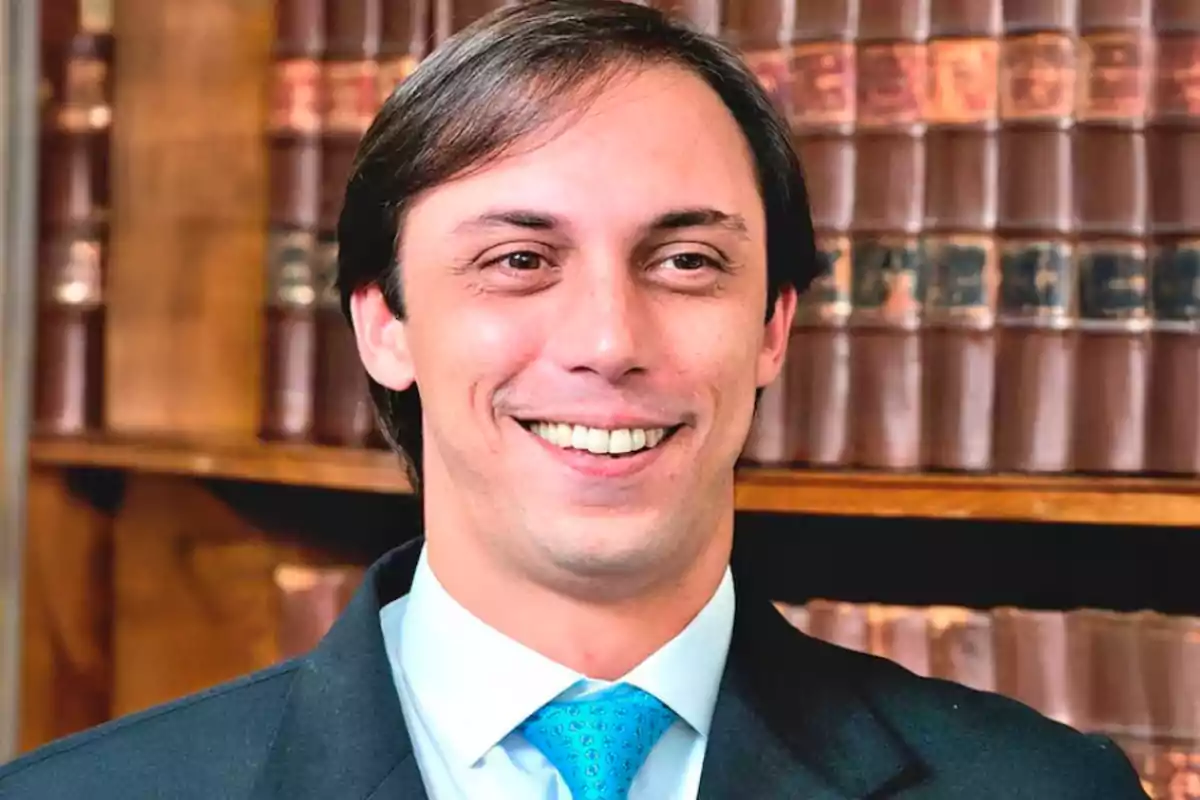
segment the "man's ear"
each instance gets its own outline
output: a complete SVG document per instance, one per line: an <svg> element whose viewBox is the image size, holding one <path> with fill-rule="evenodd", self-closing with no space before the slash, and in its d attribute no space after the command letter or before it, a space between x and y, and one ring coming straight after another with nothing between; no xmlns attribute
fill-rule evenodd
<svg viewBox="0 0 1200 800"><path fill-rule="evenodd" d="M757 372L757 387L762 388L773 382L781 371L786 354L787 346L797 303L797 292L793 286L785 284L781 288L775 304L775 310L770 320L766 322L761 350L758 357Z"/></svg>
<svg viewBox="0 0 1200 800"><path fill-rule="evenodd" d="M372 285L354 292L351 298L350 307L356 341L360 358L368 374L379 384L395 391L404 391L412 385L415 377L405 322L395 317L389 308L381 290L376 286Z"/></svg>

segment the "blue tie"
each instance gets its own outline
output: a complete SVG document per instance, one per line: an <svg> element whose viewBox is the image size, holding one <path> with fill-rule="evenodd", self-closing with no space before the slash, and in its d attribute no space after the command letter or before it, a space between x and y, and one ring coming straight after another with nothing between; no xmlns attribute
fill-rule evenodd
<svg viewBox="0 0 1200 800"><path fill-rule="evenodd" d="M629 684L619 684L595 693L568 700L551 701L530 716L518 729L554 765L571 791L573 800L626 800L632 782L656 743L675 720L676 715L655 697Z"/></svg>

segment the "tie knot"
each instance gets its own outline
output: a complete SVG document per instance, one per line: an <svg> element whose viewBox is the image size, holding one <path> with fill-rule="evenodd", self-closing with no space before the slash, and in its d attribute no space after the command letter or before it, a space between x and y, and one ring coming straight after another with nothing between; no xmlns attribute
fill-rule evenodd
<svg viewBox="0 0 1200 800"><path fill-rule="evenodd" d="M568 700L551 701L530 716L519 729L528 741L543 753L563 777L575 800L624 800L636 775L656 743L675 720L676 715L653 695L629 684L619 684L596 693Z"/></svg>

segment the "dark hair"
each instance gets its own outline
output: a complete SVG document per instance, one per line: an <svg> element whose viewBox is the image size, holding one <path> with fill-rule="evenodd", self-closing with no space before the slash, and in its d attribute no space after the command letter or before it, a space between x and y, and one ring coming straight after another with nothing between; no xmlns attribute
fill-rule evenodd
<svg viewBox="0 0 1200 800"><path fill-rule="evenodd" d="M406 206L414 195L480 166L526 136L581 106L580 90L601 91L605 79L628 67L670 63L693 71L717 93L737 121L752 152L765 210L767 245L767 320L772 314L781 286L791 284L803 292L819 271L806 189L787 126L754 76L731 48L652 8L615 0L537 0L495 11L449 39L394 90L361 140L348 183L338 227L338 283L347 320L351 295L367 286L378 285L397 319L406 315L397 245ZM391 446L404 456L414 489L419 489L422 466L421 404L417 386L397 393L368 379L381 430Z"/></svg>

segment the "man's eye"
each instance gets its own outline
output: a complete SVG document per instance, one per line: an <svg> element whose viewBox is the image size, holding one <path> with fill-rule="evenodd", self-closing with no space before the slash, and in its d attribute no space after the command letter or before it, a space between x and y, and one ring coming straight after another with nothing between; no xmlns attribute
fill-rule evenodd
<svg viewBox="0 0 1200 800"><path fill-rule="evenodd" d="M510 269L517 271L532 271L544 266L544 258L540 255L536 253L528 251L521 251L504 255L496 262Z"/></svg>
<svg viewBox="0 0 1200 800"><path fill-rule="evenodd" d="M712 258L699 253L683 253L670 256L663 261L674 269L684 271L694 271L710 267L718 266Z"/></svg>

